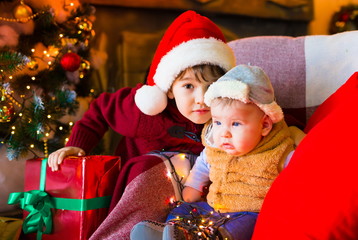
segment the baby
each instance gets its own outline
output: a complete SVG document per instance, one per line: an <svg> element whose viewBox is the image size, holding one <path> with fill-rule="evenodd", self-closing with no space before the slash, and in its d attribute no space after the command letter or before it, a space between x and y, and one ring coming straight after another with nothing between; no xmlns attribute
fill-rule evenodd
<svg viewBox="0 0 358 240"><path fill-rule="evenodd" d="M274 180L278 176L281 163L285 162L290 154L294 149L294 143L289 129L283 119L283 113L281 108L275 101L274 91L269 79L262 69L256 66L238 65L229 71L216 82L211 84L204 98L205 104L211 107L212 121L206 124L202 134L202 138L205 148L197 159L185 183L183 194L184 203L172 210L167 219L167 224L163 226L163 233L159 234L158 225L155 232L150 226L151 222L141 222L134 227L131 234L131 239L154 239L147 236L157 236L156 239L197 239L200 235L204 239L210 235L220 235L224 239L251 239L256 220L266 194ZM207 228L196 228L187 224L193 215L193 210L196 216L206 216L212 223L210 232ZM211 182L206 201L202 202L203 190Z"/></svg>

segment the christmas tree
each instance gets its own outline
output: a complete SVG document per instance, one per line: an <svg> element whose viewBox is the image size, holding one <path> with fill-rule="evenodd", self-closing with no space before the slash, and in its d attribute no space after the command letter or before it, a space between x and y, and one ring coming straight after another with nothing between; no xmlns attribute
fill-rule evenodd
<svg viewBox="0 0 358 240"><path fill-rule="evenodd" d="M94 12L94 7L82 4L75 0L71 1L64 0L54 1L46 0L18 1L0 0L0 126L0 136L1 144L7 148L7 156L10 161L33 152L34 157L47 157L49 152L64 146L73 122L63 122L63 116L75 114L78 107L77 97L89 95L91 91L88 83L91 67L89 60L89 54L90 42L94 35L92 27Z"/></svg>

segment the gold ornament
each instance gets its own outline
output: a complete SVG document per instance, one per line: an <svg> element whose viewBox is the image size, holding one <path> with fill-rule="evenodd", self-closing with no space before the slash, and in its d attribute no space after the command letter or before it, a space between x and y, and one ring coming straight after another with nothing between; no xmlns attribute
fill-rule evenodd
<svg viewBox="0 0 358 240"><path fill-rule="evenodd" d="M79 70L79 78L82 78L80 79L84 78L85 75L89 72L90 68L90 62L86 60L82 59Z"/></svg>
<svg viewBox="0 0 358 240"><path fill-rule="evenodd" d="M32 9L27 5L22 2L24 1L20 1L20 4L15 7L13 13L14 17L19 20L19 21L24 23L28 21L32 15Z"/></svg>
<svg viewBox="0 0 358 240"><path fill-rule="evenodd" d="M82 30L86 32L90 32L92 29L92 22L88 21L90 20L84 19L79 19L78 22L77 26L79 30Z"/></svg>
<svg viewBox="0 0 358 240"><path fill-rule="evenodd" d="M9 122L11 121L14 115L14 107L11 101L8 101L5 95L5 89L3 88L1 89L2 95L0 101L0 123L4 123Z"/></svg>
<svg viewBox="0 0 358 240"><path fill-rule="evenodd" d="M82 38L83 41L85 41L85 45L87 45L86 40L88 40L95 36L95 32L92 26L93 25L92 22L85 18L80 18L78 17L75 19L77 31L77 35Z"/></svg>
<svg viewBox="0 0 358 240"><path fill-rule="evenodd" d="M70 45L74 45L78 43L78 39L74 38L70 38L62 37L61 40L61 45L64 46Z"/></svg>
<svg viewBox="0 0 358 240"><path fill-rule="evenodd" d="M35 60L31 60L31 61L27 63L27 67L31 70L34 71L38 69L39 65L37 61Z"/></svg>

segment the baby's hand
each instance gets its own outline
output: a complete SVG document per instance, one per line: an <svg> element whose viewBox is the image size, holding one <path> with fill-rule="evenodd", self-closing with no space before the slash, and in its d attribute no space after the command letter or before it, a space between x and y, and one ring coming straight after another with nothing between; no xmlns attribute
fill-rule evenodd
<svg viewBox="0 0 358 240"><path fill-rule="evenodd" d="M60 165L66 157L71 155L74 156L83 156L85 155L85 151L80 148L76 147L65 147L60 149L50 154L48 158L48 164L52 171L57 171L58 169L58 165Z"/></svg>

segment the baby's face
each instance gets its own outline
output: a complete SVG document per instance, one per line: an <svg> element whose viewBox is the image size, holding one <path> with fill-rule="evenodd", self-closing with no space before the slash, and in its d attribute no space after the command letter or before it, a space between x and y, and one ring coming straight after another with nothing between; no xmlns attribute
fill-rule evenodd
<svg viewBox="0 0 358 240"><path fill-rule="evenodd" d="M262 110L252 103L246 104L238 100L232 102L230 105L214 104L211 108L213 127L213 139L215 146L231 155L241 156L248 153L254 149L262 139L262 137L268 134L272 127L272 123L268 116L264 114ZM267 124L271 124L268 132L267 130Z"/></svg>

